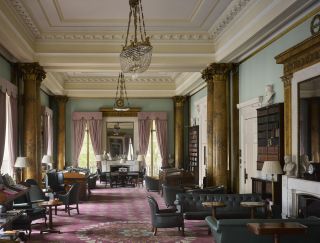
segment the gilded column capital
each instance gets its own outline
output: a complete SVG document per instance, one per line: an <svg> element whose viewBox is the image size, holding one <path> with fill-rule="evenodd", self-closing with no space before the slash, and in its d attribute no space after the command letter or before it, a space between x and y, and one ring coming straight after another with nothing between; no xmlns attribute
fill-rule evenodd
<svg viewBox="0 0 320 243"><path fill-rule="evenodd" d="M213 79L214 78L215 80L213 81L221 81L225 80L224 76L232 67L233 65L230 63L212 63L206 67L201 73L202 73L202 78L207 82ZM214 77L215 75L215 79Z"/></svg>
<svg viewBox="0 0 320 243"><path fill-rule="evenodd" d="M281 77L281 78L283 82L285 88L286 87L291 86L291 83L293 76L292 74L287 74L289 75L285 75Z"/></svg>
<svg viewBox="0 0 320 243"><path fill-rule="evenodd" d="M36 62L34 63L19 63L18 65L26 81L37 81L39 85L46 77L46 73L43 68L43 67L39 65L40 64Z"/></svg>
<svg viewBox="0 0 320 243"><path fill-rule="evenodd" d="M66 96L60 95L56 95L58 96L55 96L56 101L60 103L66 103L68 101L68 97Z"/></svg>
<svg viewBox="0 0 320 243"><path fill-rule="evenodd" d="M183 107L184 103L186 99L186 97L184 96L174 96L173 99L176 107Z"/></svg>

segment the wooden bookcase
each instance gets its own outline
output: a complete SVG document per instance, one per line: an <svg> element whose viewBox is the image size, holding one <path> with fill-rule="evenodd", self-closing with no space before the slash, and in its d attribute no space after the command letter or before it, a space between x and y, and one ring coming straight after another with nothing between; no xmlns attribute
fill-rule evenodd
<svg viewBox="0 0 320 243"><path fill-rule="evenodd" d="M284 164L284 154L283 119L283 103L280 103L257 109L257 117L258 125L257 123L258 133L258 147L257 166L257 170L261 170L263 166L264 161L280 161L282 168Z"/></svg>
<svg viewBox="0 0 320 243"><path fill-rule="evenodd" d="M189 159L188 170L194 173L195 179L195 183L198 183L199 179L199 126L191 126L193 127L189 127L189 142L188 151Z"/></svg>

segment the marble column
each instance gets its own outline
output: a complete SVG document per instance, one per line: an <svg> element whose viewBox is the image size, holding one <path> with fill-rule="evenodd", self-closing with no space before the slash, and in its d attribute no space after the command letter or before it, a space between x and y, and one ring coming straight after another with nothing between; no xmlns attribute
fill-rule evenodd
<svg viewBox="0 0 320 243"><path fill-rule="evenodd" d="M183 164L184 150L183 151L184 145L184 135L183 137L184 131L184 107L185 97L183 96L175 96L174 98L173 96L174 106L174 115L175 133L174 138L175 136L175 167L178 168L183 168Z"/></svg>
<svg viewBox="0 0 320 243"><path fill-rule="evenodd" d="M202 78L207 81L208 92L207 99L207 129L208 149L207 182L208 186L213 185L223 185L227 188L228 176L228 130L227 93L227 74L231 67L231 64L219 63L211 63L202 73Z"/></svg>
<svg viewBox="0 0 320 243"><path fill-rule="evenodd" d="M40 87L42 80L44 80L46 76L46 73L41 66L37 63L23 63L18 65L21 72L23 76L24 88L24 105L23 103L24 111L23 134L24 153L22 154L28 158L29 165L24 171L23 181L28 178L32 178L38 181L41 186L41 177L41 114L40 91Z"/></svg>
<svg viewBox="0 0 320 243"><path fill-rule="evenodd" d="M56 102L57 100L58 110L58 121L57 148L57 157L56 168L59 170L63 170L65 166L65 139L66 134L65 123L66 115L65 117L66 109L66 102L68 101L68 97L64 96L55 96Z"/></svg>
<svg viewBox="0 0 320 243"><path fill-rule="evenodd" d="M292 153L292 119L291 121L292 113L291 95L292 89L291 82L293 75L289 74L281 77L284 87L284 137L284 154L287 155L291 155Z"/></svg>

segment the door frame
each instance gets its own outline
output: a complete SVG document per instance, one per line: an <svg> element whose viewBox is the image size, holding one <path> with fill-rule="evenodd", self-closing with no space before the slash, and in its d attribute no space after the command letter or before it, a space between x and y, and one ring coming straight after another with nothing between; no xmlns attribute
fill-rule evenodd
<svg viewBox="0 0 320 243"><path fill-rule="evenodd" d="M239 158L239 189L240 193L245 192L245 183L244 166L243 159L242 157L245 150L244 145L245 134L244 133L244 125L247 119L250 118L256 118L257 116L257 108L263 107L262 106L263 96L259 96L257 97L249 100L238 104L237 107L239 110L239 145L240 149ZM250 180L250 178L247 179Z"/></svg>

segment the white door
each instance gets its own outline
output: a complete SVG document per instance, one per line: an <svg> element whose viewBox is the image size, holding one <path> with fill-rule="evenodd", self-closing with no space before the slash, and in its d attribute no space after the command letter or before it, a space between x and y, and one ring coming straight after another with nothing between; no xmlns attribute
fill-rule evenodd
<svg viewBox="0 0 320 243"><path fill-rule="evenodd" d="M252 182L251 177L257 177L257 161L257 113L256 109L261 106L260 99L255 99L246 103L242 105L241 104L237 105L240 110L239 115L240 113L240 146L241 150L240 157L240 163L239 174L240 182L240 193L252 193Z"/></svg>

